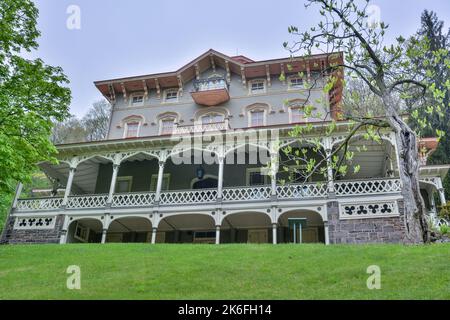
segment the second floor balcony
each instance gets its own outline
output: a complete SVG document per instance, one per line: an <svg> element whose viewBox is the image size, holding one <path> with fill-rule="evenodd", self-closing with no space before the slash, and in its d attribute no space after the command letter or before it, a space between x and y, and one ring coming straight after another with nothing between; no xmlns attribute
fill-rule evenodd
<svg viewBox="0 0 450 320"><path fill-rule="evenodd" d="M221 77L212 77L212 78L197 80L194 81L194 91L190 93L192 97L197 104L208 106L216 106L228 101L230 98L228 90L228 86L225 78Z"/></svg>

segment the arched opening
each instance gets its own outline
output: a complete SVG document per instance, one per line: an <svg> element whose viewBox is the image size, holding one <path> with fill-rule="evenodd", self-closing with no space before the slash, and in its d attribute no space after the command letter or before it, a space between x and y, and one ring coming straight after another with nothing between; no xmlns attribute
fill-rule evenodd
<svg viewBox="0 0 450 320"><path fill-rule="evenodd" d="M141 217L125 217L121 218L118 218L112 221L109 226L106 237L106 243L150 243L152 234L152 225L149 219Z"/></svg>
<svg viewBox="0 0 450 320"><path fill-rule="evenodd" d="M71 222L68 228L67 235L66 243L101 243L102 231L103 227L101 222L97 219L91 218L83 218Z"/></svg>
<svg viewBox="0 0 450 320"><path fill-rule="evenodd" d="M293 211L285 212L279 217L277 233L279 243L325 243L325 233L323 220L320 214L314 211L302 210L295 210Z"/></svg>
<svg viewBox="0 0 450 320"><path fill-rule="evenodd" d="M272 226L270 217L266 214L261 212L240 212L227 215L224 218L221 225L221 243L272 243Z"/></svg>
<svg viewBox="0 0 450 320"><path fill-rule="evenodd" d="M156 235L156 243L215 243L215 221L211 216L204 214L181 214L166 217L160 221L157 234Z"/></svg>

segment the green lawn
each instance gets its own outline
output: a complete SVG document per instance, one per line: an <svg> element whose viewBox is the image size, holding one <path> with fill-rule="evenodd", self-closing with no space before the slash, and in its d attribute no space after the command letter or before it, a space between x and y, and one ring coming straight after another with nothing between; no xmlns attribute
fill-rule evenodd
<svg viewBox="0 0 450 320"><path fill-rule="evenodd" d="M450 245L410 246L393 245L337 246L306 245L179 245L121 244L81 245L0 246L0 299L450 299ZM78 265L81 269L81 290L70 290L66 288L66 270L69 265ZM378 265L381 269L381 290L368 290L366 286L367 275L366 270L369 265Z"/></svg>

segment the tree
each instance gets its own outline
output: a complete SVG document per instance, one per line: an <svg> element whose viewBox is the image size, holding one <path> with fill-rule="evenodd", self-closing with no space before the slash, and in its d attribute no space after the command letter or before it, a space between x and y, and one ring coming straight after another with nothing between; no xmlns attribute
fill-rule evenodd
<svg viewBox="0 0 450 320"><path fill-rule="evenodd" d="M86 141L97 141L105 139L107 135L108 131L111 112L110 104L105 100L101 100L96 102L95 102L87 114L83 117L82 122L84 127L87 134Z"/></svg>
<svg viewBox="0 0 450 320"><path fill-rule="evenodd" d="M347 149L352 136L362 129L366 131L365 137L380 141L377 131L381 128L390 128L394 133L399 156L399 173L402 184L402 193L404 201L404 213L406 229L406 240L413 243L429 241L429 234L424 205L419 186L419 165L416 134L406 122L396 101L397 96L403 99L411 90L419 90L423 95L432 84L419 80L413 73L409 57L417 56L423 52L405 49L405 38L398 37L396 43L389 46L383 44L383 37L389 26L381 21L376 27L369 25L367 11L368 1L346 0L308 0L305 7L318 6L322 20L315 26L306 31L300 32L296 26L289 27L289 32L297 38L291 43L285 42L284 46L289 49L292 55L299 54L308 56L315 52L327 53L328 60L327 67L321 72L329 78L324 90L331 90L333 86L346 83L342 80L344 71L351 78L361 79L374 95L378 97L383 107L383 118L375 118L370 115L363 117L348 117L352 124L343 143L335 150L318 163L310 163L307 169L311 171L320 168L319 164L329 160L340 175L348 170L342 159L351 160L354 155ZM326 129L326 134L331 134L337 126L334 120ZM293 134L297 136L310 129L295 128ZM337 61L337 52L344 52L344 61ZM305 105L306 115L311 115L312 106ZM338 152L344 153L344 157L339 159ZM434 64L435 60L428 63Z"/></svg>
<svg viewBox="0 0 450 320"><path fill-rule="evenodd" d="M54 122L51 138L52 143L56 145L60 144L71 143L82 142L86 141L86 131L84 127L82 122L74 115L70 115L66 120L59 122Z"/></svg>
<svg viewBox="0 0 450 320"><path fill-rule="evenodd" d="M0 196L8 197L18 181L28 182L36 167L36 163L43 161L55 161L54 157L56 150L49 139L52 127L52 121L62 121L68 114L68 108L71 99L70 91L66 86L68 81L61 68L47 65L40 59L29 60L22 57L20 52L31 51L38 48L37 40L40 34L36 27L36 22L38 15L38 10L30 0L1 0L0 5Z"/></svg>
<svg viewBox="0 0 450 320"><path fill-rule="evenodd" d="M416 35L409 40L409 49L422 52L426 59L421 56L415 55L411 57L411 65L415 67L415 71L423 81L434 84L431 90L424 96L411 96L406 100L408 108L413 116L410 122L411 127L418 131L424 136L433 136L436 128L444 134L437 149L431 156L428 161L432 164L441 164L450 163L450 69L450 29L444 32L444 23L438 19L436 13L425 10L422 14L421 19L421 26ZM445 181L446 189L446 196L450 198L450 175L448 175ZM429 61L435 61L431 65ZM415 104L420 107L414 108ZM435 105L434 109L429 107Z"/></svg>

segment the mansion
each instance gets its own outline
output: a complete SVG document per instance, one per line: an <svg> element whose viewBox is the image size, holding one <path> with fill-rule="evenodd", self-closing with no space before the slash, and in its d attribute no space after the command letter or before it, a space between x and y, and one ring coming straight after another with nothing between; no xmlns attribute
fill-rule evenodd
<svg viewBox="0 0 450 320"><path fill-rule="evenodd" d="M6 226L1 239L1 243L103 243L120 242L163 243L321 243L402 243L405 237L402 190L398 169L398 153L393 133L388 130L382 132L380 142L356 141L350 146L355 153L354 162L360 164L360 170L337 175L330 163L325 162L324 175L311 175L305 180L295 175L303 168L294 161L289 162L281 149L288 146L295 150L306 149L315 156L311 145L302 145L291 133L295 127L308 125L311 129L311 138L320 145L321 154L329 155L344 139L349 122L340 118L343 86L337 84L328 92L323 91L327 75L324 71L332 63L342 61L342 54L254 61L244 56L231 57L214 50L210 50L175 71L99 81L94 84L113 107L106 140L58 145L57 164L46 162L38 164L45 174L64 186L55 196L25 198L21 197L22 185L18 185ZM437 139L421 139L418 147L421 155L420 186L430 220L438 225L437 206L445 201L442 180L450 166L431 166L426 163L427 156L436 149ZM323 134L323 123L333 121L337 122L334 134ZM314 112L323 116L305 117L304 103L314 104ZM279 159L294 169L293 174L273 165ZM316 84L310 88L305 85L311 82Z"/></svg>

